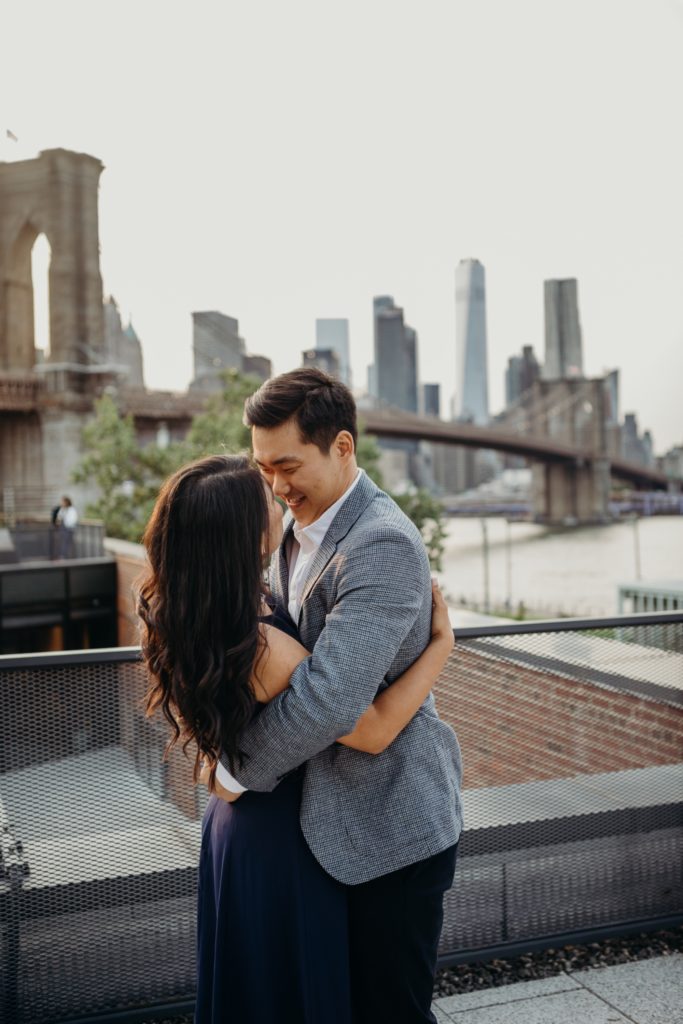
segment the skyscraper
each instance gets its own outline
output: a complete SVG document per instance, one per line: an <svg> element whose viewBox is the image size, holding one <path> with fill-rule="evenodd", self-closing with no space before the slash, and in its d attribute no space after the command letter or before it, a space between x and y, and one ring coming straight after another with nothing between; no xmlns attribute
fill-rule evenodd
<svg viewBox="0 0 683 1024"><path fill-rule="evenodd" d="M524 346L521 356L513 356L509 358L505 376L506 407L510 406L532 387L533 382L541 376L541 369L531 346Z"/></svg>
<svg viewBox="0 0 683 1024"><path fill-rule="evenodd" d="M316 322L316 350L333 350L337 353L339 364L339 377L347 386L351 387L351 374L349 340L349 324L348 319L336 318L318 318Z"/></svg>
<svg viewBox="0 0 683 1024"><path fill-rule="evenodd" d="M456 300L456 380L455 415L457 419L470 420L477 424L486 424L489 419L488 390L485 273L483 265L477 259L465 259L460 261L456 270L455 296Z"/></svg>
<svg viewBox="0 0 683 1024"><path fill-rule="evenodd" d="M330 375L341 379L340 361L338 351L332 348L317 348L308 350L302 352L302 366L307 367L315 367Z"/></svg>
<svg viewBox="0 0 683 1024"><path fill-rule="evenodd" d="M423 383L423 413L428 416L433 416L437 418L440 416L440 384L436 383Z"/></svg>
<svg viewBox="0 0 683 1024"><path fill-rule="evenodd" d="M405 324L403 309L397 306L391 296L377 296L373 300L374 334L374 365L372 371L372 382L375 396L381 405L388 405L407 412L418 413L417 361L417 335L414 329ZM383 439L378 443L382 452L380 467L386 485L391 488L399 489L411 482L421 483L423 465L419 455L419 443L411 440Z"/></svg>
<svg viewBox="0 0 683 1024"><path fill-rule="evenodd" d="M242 370L242 359L245 352L245 342L239 335L239 325L236 319L216 311L193 312L193 340L194 378L190 387L211 390L219 390L223 387L219 372L228 369Z"/></svg>
<svg viewBox="0 0 683 1024"><path fill-rule="evenodd" d="M391 296L380 296L373 299L374 325L374 369L376 393L381 402L411 412L417 412L417 335L414 329L404 323L403 309L396 306Z"/></svg>
<svg viewBox="0 0 683 1024"><path fill-rule="evenodd" d="M545 337L545 359L543 375L545 379L557 379L583 376L582 338L578 306L578 285L576 279L553 279L544 281Z"/></svg>
<svg viewBox="0 0 683 1024"><path fill-rule="evenodd" d="M244 354L242 358L242 371L244 374L254 376L265 382L272 376L272 362L268 357L256 355L248 355Z"/></svg>

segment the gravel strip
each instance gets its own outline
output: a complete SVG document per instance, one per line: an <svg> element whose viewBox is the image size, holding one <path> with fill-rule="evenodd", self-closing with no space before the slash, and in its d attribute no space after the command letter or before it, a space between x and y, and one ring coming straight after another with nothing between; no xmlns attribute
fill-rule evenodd
<svg viewBox="0 0 683 1024"><path fill-rule="evenodd" d="M578 946L566 946L522 955L517 958L459 965L439 970L435 979L434 998L482 990L526 980L541 979L588 968L599 968L667 955L677 951L683 953L683 927L677 929L646 933ZM149 1018L144 1024L193 1024L193 1014L166 1018Z"/></svg>
<svg viewBox="0 0 683 1024"><path fill-rule="evenodd" d="M526 954L510 959L491 960L487 962L457 965L439 970L435 979L434 998L477 991L527 980L540 979L589 968L599 968L667 955L677 951L683 951L683 928L633 935L623 938L614 938L586 945L568 946Z"/></svg>

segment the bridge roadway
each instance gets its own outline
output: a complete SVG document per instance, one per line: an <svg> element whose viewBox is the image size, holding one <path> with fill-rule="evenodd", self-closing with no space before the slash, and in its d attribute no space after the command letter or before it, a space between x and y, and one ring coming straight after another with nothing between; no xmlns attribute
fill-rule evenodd
<svg viewBox="0 0 683 1024"><path fill-rule="evenodd" d="M562 443L547 437L519 434L497 427L485 427L384 410L359 409L359 419L367 432L379 438L419 440L499 451L524 457L532 461L584 468L605 455ZM208 397L201 393L178 393L154 391L121 392L120 401L121 412L132 414L136 421L189 421L204 409ZM42 382L33 375L0 375L0 412L38 412L43 403ZM680 486L683 481L673 481L657 470L624 460L611 458L609 462L611 474L641 488L666 490L672 482Z"/></svg>
<svg viewBox="0 0 683 1024"><path fill-rule="evenodd" d="M588 450L561 443L546 437L519 434L499 428L481 427L469 423L449 422L404 413L399 417L391 413L375 410L361 410L359 414L366 431L378 437L400 439L414 439L500 451L525 457L529 460L577 466L587 466L596 459L607 457ZM666 489L670 481L666 475L656 470L622 459L609 459L612 475L640 486L655 489Z"/></svg>

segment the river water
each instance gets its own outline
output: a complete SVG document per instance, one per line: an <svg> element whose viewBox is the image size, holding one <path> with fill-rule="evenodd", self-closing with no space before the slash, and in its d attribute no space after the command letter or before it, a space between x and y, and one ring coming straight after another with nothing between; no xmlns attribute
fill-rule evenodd
<svg viewBox="0 0 683 1024"><path fill-rule="evenodd" d="M609 616L617 613L618 583L633 583L638 577L637 565L640 561L640 577L643 582L676 582L683 586L683 516L656 516L601 526L557 529L521 522L508 523L503 519L487 518L490 607L502 610L508 598L513 611L522 601L528 611L550 617L562 615L585 616ZM455 604L463 599L469 604L483 606L485 589L482 520L470 518L448 519L448 534L440 579L447 599Z"/></svg>

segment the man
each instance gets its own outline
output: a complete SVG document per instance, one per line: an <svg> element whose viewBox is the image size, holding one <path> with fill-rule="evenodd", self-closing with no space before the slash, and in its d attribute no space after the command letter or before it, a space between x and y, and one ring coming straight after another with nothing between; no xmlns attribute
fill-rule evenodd
<svg viewBox="0 0 683 1024"><path fill-rule="evenodd" d="M266 706L245 732L241 746L247 756L236 781L222 764L217 779L229 790L271 791L282 777L306 761L300 824L311 851L325 870L348 888L351 980L355 1023L421 1024L435 1021L430 1008L444 893L452 882L461 823L459 746L452 730L438 718L431 695L396 740L376 757L334 743L350 731L381 688L396 679L421 654L430 636L431 592L429 564L419 532L391 500L357 466L355 454L357 435L355 403L347 387L316 369L300 369L269 380L245 403L245 423L251 427L254 460L275 494L285 502L292 516L271 567L272 594L290 611L305 646L314 653L294 671L288 688Z"/></svg>

